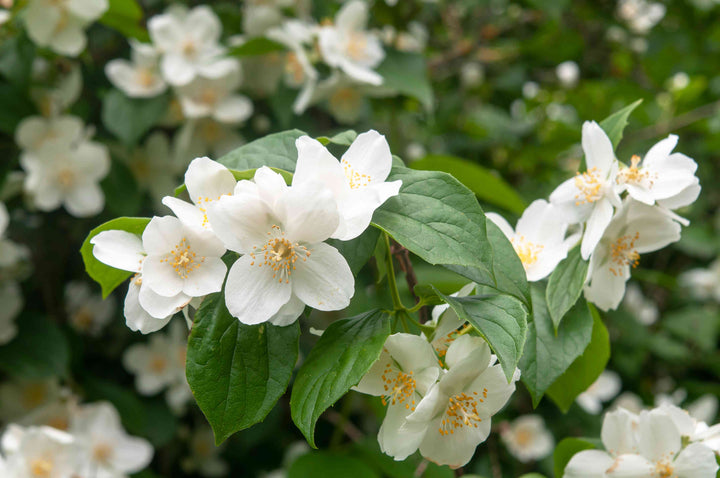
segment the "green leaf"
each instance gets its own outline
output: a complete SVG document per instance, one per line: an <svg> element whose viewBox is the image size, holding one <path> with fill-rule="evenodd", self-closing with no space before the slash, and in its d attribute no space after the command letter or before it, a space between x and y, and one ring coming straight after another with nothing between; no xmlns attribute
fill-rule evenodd
<svg viewBox="0 0 720 478"><path fill-rule="evenodd" d="M36 113L35 107L22 89L16 86L0 82L0 104L3 106L0 109L0 131L12 137L18 125L22 119Z"/></svg>
<svg viewBox="0 0 720 478"><path fill-rule="evenodd" d="M316 451L298 457L292 464L287 474L288 478L304 478L331 477L354 478L380 478L380 475L374 472L364 461L347 455L324 451Z"/></svg>
<svg viewBox="0 0 720 478"><path fill-rule="evenodd" d="M642 103L643 99L640 99L612 114L599 123L600 127L606 132L612 143L614 148L616 148L622 139L624 130L628 123L628 118L634 109Z"/></svg>
<svg viewBox="0 0 720 478"><path fill-rule="evenodd" d="M662 320L662 326L671 333L696 345L703 351L709 353L714 352L717 342L718 335L720 332L720 313L716 307L708 306L691 306L664 314Z"/></svg>
<svg viewBox="0 0 720 478"><path fill-rule="evenodd" d="M132 275L132 273L113 268L97 260L93 254L93 246L90 242L91 239L101 232L109 230L120 230L129 232L134 234L141 235L150 220L149 218L139 218L121 217L102 224L91 231L83 243L80 251L85 265L85 270L91 278L101 285L102 289L103 298L107 297L112 291Z"/></svg>
<svg viewBox="0 0 720 478"><path fill-rule="evenodd" d="M391 89L403 95L417 99L428 110L432 110L434 101L432 87L429 78L425 58L422 54L396 51L397 50L386 50L386 56L383 62L378 66L377 71L383 78L383 87Z"/></svg>
<svg viewBox="0 0 720 478"><path fill-rule="evenodd" d="M320 143L326 146L330 143L343 146L350 146L357 136L357 133L353 130L348 130L337 134L331 137L323 136L316 138Z"/></svg>
<svg viewBox="0 0 720 478"><path fill-rule="evenodd" d="M556 331L563 317L573 306L577 301L581 294L586 280L589 263L582 259L579 246L572 249L564 260L558 264L556 268L552 273L549 279L546 291L546 299L547 307L555 329Z"/></svg>
<svg viewBox="0 0 720 478"><path fill-rule="evenodd" d="M367 228L361 235L354 239L347 241L342 241L334 239L327 240L326 242L334 247L345 257L352 272L355 276L368 261L372 257L376 247L380 233L379 229L373 228Z"/></svg>
<svg viewBox="0 0 720 478"><path fill-rule="evenodd" d="M136 0L110 0L108 9L98 21L108 27L114 29L129 38L134 38L145 43L150 40L149 36L145 28L141 24L143 13L142 9Z"/></svg>
<svg viewBox="0 0 720 478"><path fill-rule="evenodd" d="M206 297L196 313L188 344L186 367L187 379L196 401L211 425L218 445L234 433L249 427L263 420L286 390L298 357L299 323L283 327L278 327L270 324L248 325L242 324L228 312L223 294L218 293Z"/></svg>
<svg viewBox="0 0 720 478"><path fill-rule="evenodd" d="M257 56L275 52L288 50L286 46L282 44L264 37L256 37L248 40L241 45L231 48L228 53L231 56L238 57Z"/></svg>
<svg viewBox="0 0 720 478"><path fill-rule="evenodd" d="M508 381L512 378L521 356L522 356L527 334L527 311L520 301L512 297L504 295L488 296L453 297L444 295L436 290L437 294L453 309L460 319L469 322L487 341L497 356Z"/></svg>
<svg viewBox="0 0 720 478"><path fill-rule="evenodd" d="M131 170L123 163L114 159L111 163L111 169L109 174L102 180L101 185L106 198L106 206L109 212L114 215L123 216L131 216L136 214L141 210L143 197L138 187L137 182Z"/></svg>
<svg viewBox="0 0 720 478"><path fill-rule="evenodd" d="M55 322L42 315L28 313L20 316L17 321L18 327L17 336L10 342L0 347L0 369L12 376L28 379L41 379L51 377L66 377L70 361L70 349L67 339Z"/></svg>
<svg viewBox="0 0 720 478"><path fill-rule="evenodd" d="M246 180L251 180L253 179L258 168L243 170L241 171L230 169L229 170L237 181ZM281 175L287 184L291 184L293 175L287 171L273 167L269 168L277 173ZM185 184L183 184L174 189L174 196L177 197L188 189Z"/></svg>
<svg viewBox="0 0 720 478"><path fill-rule="evenodd" d="M434 285L426 284L419 284L414 287L413 293L426 305L439 305L444 303L444 300L438 295L437 290Z"/></svg>
<svg viewBox="0 0 720 478"><path fill-rule="evenodd" d="M580 356L590 343L593 327L593 320L588 307L584 300L580 300L567 314L565 319L556 331L548 311L543 288L539 284L531 287L533 307L533 319L528 328L528 337L524 352L519 365L522 372L521 378L530 393L533 403L533 407L537 407L545 392L571 365Z"/></svg>
<svg viewBox="0 0 720 478"><path fill-rule="evenodd" d="M322 413L346 393L350 388L358 383L379 357L386 339L390 333L390 316L386 313L376 309L357 316L332 323L325 331L299 370L293 388L291 398L291 417L311 446L316 447L314 436L315 424Z"/></svg>
<svg viewBox="0 0 720 478"><path fill-rule="evenodd" d="M511 243L498 227L491 221L485 220L487 236L491 246L492 254L491 269L449 265L445 267L479 284L487 286L520 299L530 310L531 306L530 292L524 268Z"/></svg>
<svg viewBox="0 0 720 478"><path fill-rule="evenodd" d="M28 87L32 68L33 60L35 56L36 49L32 41L24 33L14 37L6 38L0 44L0 73L6 77L10 83L22 89Z"/></svg>
<svg viewBox="0 0 720 478"><path fill-rule="evenodd" d="M597 310L592 304L588 304L593 318L593 327L590 343L581 356L577 358L563 374L547 389L547 393L563 412L567 412L577 396L593 384L605 368L610 356L610 345L608 331L603 323Z"/></svg>
<svg viewBox="0 0 720 478"><path fill-rule="evenodd" d="M554 465L554 473L556 478L561 478L567 465L573 456L581 451L588 450L597 448L594 444L586 440L579 438L564 438L556 447L553 455Z"/></svg>
<svg viewBox="0 0 720 478"><path fill-rule="evenodd" d="M277 168L294 173L298 155L294 140L307 134L299 130L289 130L283 132L271 134L242 146L221 157L218 161L230 169L243 170L255 169L264 166Z"/></svg>
<svg viewBox="0 0 720 478"><path fill-rule="evenodd" d="M492 248L487 239L485 224L485 217L473 194L457 180L447 173L430 171L417 171L402 167L393 167L387 181L402 180L402 186L398 195L389 199L374 212L373 223L392 237L399 243L431 264L452 264L487 269L492 259Z"/></svg>
<svg viewBox="0 0 720 478"><path fill-rule="evenodd" d="M446 172L457 178L483 201L519 215L526 209L526 202L497 174L475 163L457 157L442 155L429 155L409 165L414 169L440 171Z"/></svg>
<svg viewBox="0 0 720 478"><path fill-rule="evenodd" d="M170 95L165 94L152 98L129 98L117 89L113 89L104 96L102 103L102 122L107 129L127 145L134 146L142 136L152 128L165 114L170 104Z"/></svg>

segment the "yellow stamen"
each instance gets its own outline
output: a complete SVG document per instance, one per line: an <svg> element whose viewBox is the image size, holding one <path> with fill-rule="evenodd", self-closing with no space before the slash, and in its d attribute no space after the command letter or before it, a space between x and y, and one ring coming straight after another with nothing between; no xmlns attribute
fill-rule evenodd
<svg viewBox="0 0 720 478"><path fill-rule="evenodd" d="M296 269L295 262L301 258L304 262L312 254L306 247L302 246L297 243L293 243L284 237L284 233L278 225L273 225L271 231L267 233L270 237L266 244L259 248L255 247L253 251L250 255L253 260L251 266L256 264L256 254L262 254L262 262L257 261L258 267L269 266L273 272L273 278L277 278L279 283L284 281L288 283L293 271Z"/></svg>
<svg viewBox="0 0 720 478"><path fill-rule="evenodd" d="M639 238L639 232L636 232L634 236L626 235L619 238L617 240L614 244L611 244L611 260L618 268L610 267L610 271L617 276L621 274L621 267L628 265L634 268L638 266L640 256L635 247L635 243Z"/></svg>
<svg viewBox="0 0 720 478"><path fill-rule="evenodd" d="M598 200L602 197L603 189L603 184L600 177L600 172L594 167L584 173L577 173L575 179L575 185L579 192L575 197L576 201L575 205L587 204L592 203Z"/></svg>

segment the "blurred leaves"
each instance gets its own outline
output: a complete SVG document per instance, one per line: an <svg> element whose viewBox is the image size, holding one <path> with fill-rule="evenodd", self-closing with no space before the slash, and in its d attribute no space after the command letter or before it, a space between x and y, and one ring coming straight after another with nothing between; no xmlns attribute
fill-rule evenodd
<svg viewBox="0 0 720 478"><path fill-rule="evenodd" d="M70 350L67 338L55 322L44 316L31 312L22 314L18 319L18 335L9 343L0 347L0 367L5 373L19 378L32 379L40 379L52 377L66 377L70 360Z"/></svg>
<svg viewBox="0 0 720 478"><path fill-rule="evenodd" d="M102 122L105 127L128 146L134 146L151 128L157 124L166 113L170 102L170 95L165 94L152 98L129 98L117 89L113 89L104 96L102 104Z"/></svg>

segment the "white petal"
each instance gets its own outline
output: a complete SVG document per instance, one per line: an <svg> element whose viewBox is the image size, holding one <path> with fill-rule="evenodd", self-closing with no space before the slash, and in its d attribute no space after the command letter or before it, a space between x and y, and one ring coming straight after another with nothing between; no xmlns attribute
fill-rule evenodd
<svg viewBox="0 0 720 478"><path fill-rule="evenodd" d="M253 179L254 183L246 181L239 183L236 189L236 194L239 194L241 190L252 194L253 184L255 185L255 189L260 197L272 210L277 210L276 205L288 188L284 178L280 174L273 171L268 167L264 166L256 171Z"/></svg>
<svg viewBox="0 0 720 478"><path fill-rule="evenodd" d="M681 448L681 437L679 432L672 419L658 410L654 410L650 412L641 412L638 431L638 445L642 456L654 462L665 460L670 456L674 456Z"/></svg>
<svg viewBox="0 0 720 478"><path fill-rule="evenodd" d="M673 134L653 145L644 157L643 162L643 167L655 167L659 161L660 162L668 157L677 144L678 140L678 136Z"/></svg>
<svg viewBox="0 0 720 478"><path fill-rule="evenodd" d="M613 465L614 459L608 453L598 450L586 450L575 454L568 463L563 474L563 478L606 478L605 471Z"/></svg>
<svg viewBox="0 0 720 478"><path fill-rule="evenodd" d="M242 95L232 95L223 99L220 105L217 106L213 114L213 118L220 122L232 124L240 123L248 119L252 115L253 109L253 105L250 99Z"/></svg>
<svg viewBox="0 0 720 478"><path fill-rule="evenodd" d="M140 438L127 436L121 436L115 443L110 464L118 471L129 474L138 472L146 468L152 460L154 450L148 441Z"/></svg>
<svg viewBox="0 0 720 478"><path fill-rule="evenodd" d="M494 415L505 406L510 397L515 390L515 382L508 383L503 371L501 365L497 364L487 368L483 373L479 375L467 389L478 393L478 396L483 396L483 402L478 404L479 413L485 413L489 415Z"/></svg>
<svg viewBox="0 0 720 478"><path fill-rule="evenodd" d="M349 189L344 171L338 160L319 142L307 136L304 136L297 139L295 143L298 153L298 158L295 171L292 182L293 186L308 182L320 182L329 188L337 198Z"/></svg>
<svg viewBox="0 0 720 478"><path fill-rule="evenodd" d="M412 412L412 408L406 408L405 403L399 403L395 405L389 405L384 419L378 434L378 442L383 453L393 457L396 461L403 460L413 453L417 450L424 435L424 431L419 432L401 427L405 422L407 416Z"/></svg>
<svg viewBox="0 0 720 478"><path fill-rule="evenodd" d="M206 215L196 206L180 199L170 196L166 196L162 199L162 203L170 209L181 222L189 227L202 228L206 226Z"/></svg>
<svg viewBox="0 0 720 478"><path fill-rule="evenodd" d="M389 146L385 137L374 130L370 130L357 136L356 138L342 157L342 162L348 164L355 172L369 176L369 182L372 183L385 181L389 174L392 166L392 157Z"/></svg>
<svg viewBox="0 0 720 478"><path fill-rule="evenodd" d="M204 261L195 269L190 272L184 281L182 289L183 293L191 297L200 297L211 293L220 291L227 272L227 267L219 257L205 257Z"/></svg>
<svg viewBox="0 0 720 478"><path fill-rule="evenodd" d="M613 455L619 455L627 453L638 453L637 445L634 432L633 425L637 420L637 416L624 409L620 408L617 410L606 414L603 420L601 436L603 444L608 452Z"/></svg>
<svg viewBox="0 0 720 478"><path fill-rule="evenodd" d="M390 336L386 341L384 346L390 355L400 366L403 372L407 373L412 372L418 372L426 368L431 367L438 368L436 356L430 344L420 336L406 333L397 333Z"/></svg>
<svg viewBox="0 0 720 478"><path fill-rule="evenodd" d="M87 21L93 21L99 18L108 10L109 6L108 0L67 0L65 7L75 15Z"/></svg>
<svg viewBox="0 0 720 478"><path fill-rule="evenodd" d="M182 293L180 293L173 297L166 297L159 295L143 284L140 289L139 296L139 303L144 310L157 319L164 319L180 311L183 307L189 303L191 298Z"/></svg>
<svg viewBox="0 0 720 478"><path fill-rule="evenodd" d="M101 232L91 239L90 243L93 244L93 254L95 258L107 265L119 269L134 272L140 272L145 255L141 239L136 235L125 231L115 230L110 230Z"/></svg>
<svg viewBox="0 0 720 478"><path fill-rule="evenodd" d="M68 191L64 199L64 205L68 212L74 216L79 217L86 217L94 215L102 211L105 201L103 192L99 185L95 183L80 184Z"/></svg>
<svg viewBox="0 0 720 478"><path fill-rule="evenodd" d="M607 478L655 478L656 474L654 473L655 465L643 457L635 454L625 454L617 457L612 465L607 471Z"/></svg>
<svg viewBox="0 0 720 478"><path fill-rule="evenodd" d="M588 219L586 229L582 240L581 249L581 255L584 260L588 259L599 243L613 216L613 208L609 201L603 198L595 203L591 214Z"/></svg>
<svg viewBox="0 0 720 478"><path fill-rule="evenodd" d="M218 200L222 195L231 195L237 182L231 172L223 165L206 157L201 157L193 160L188 167L185 177L185 181L191 200L196 204L201 204L205 199Z"/></svg>
<svg viewBox="0 0 720 478"><path fill-rule="evenodd" d="M318 183L303 183L286 190L279 201L279 214L284 226L285 232L292 241L314 244L325 240L331 236L338 226L339 220L337 205L330 191Z"/></svg>
<svg viewBox="0 0 720 478"><path fill-rule="evenodd" d="M718 470L718 464L715 458L714 452L704 445L696 443L693 443L686 447L678 456L674 464L675 472L679 478L714 478Z"/></svg>
<svg viewBox="0 0 720 478"><path fill-rule="evenodd" d="M491 351L486 341L480 337L475 337L467 335L463 335L454 340L448 348L445 358L445 362L448 368L453 369L462 361L468 359L474 363L478 373L488 367L490 360Z"/></svg>
<svg viewBox="0 0 720 478"><path fill-rule="evenodd" d="M179 219L171 216L166 216L162 217L153 217L145 229L142 236L144 249L148 255L164 255L170 252L183 239L185 231Z"/></svg>
<svg viewBox="0 0 720 478"><path fill-rule="evenodd" d="M534 201L527 207L518 221L515 230L517 235L523 236L533 243L546 244L557 244L563 241L567 227L567 223L560 212L556 207L544 200L540 199Z"/></svg>
<svg viewBox="0 0 720 478"><path fill-rule="evenodd" d="M444 435L439 433L440 418L430 425L426 434L420 446L420 453L427 459L441 465L447 465L453 468L457 468L466 464L473 456L478 445L484 441L490 433L491 425L491 417L485 417L478 423L474 423L469 426L465 426L454 428L454 433Z"/></svg>
<svg viewBox="0 0 720 478"><path fill-rule="evenodd" d="M65 26L60 30L55 32L50 45L51 49L56 52L65 55L74 57L79 55L86 48L87 40L83 29L83 25L81 20L68 15Z"/></svg>
<svg viewBox="0 0 720 478"><path fill-rule="evenodd" d="M672 210L687 206L693 203L698 197L701 191L701 187L697 178L696 177L692 184L687 187L674 196L666 199L657 200L658 205Z"/></svg>
<svg viewBox="0 0 720 478"><path fill-rule="evenodd" d="M225 287L225 297L227 308L231 314L245 324L256 324L268 321L286 304L291 300L292 288L286 281L273 277L273 271L267 265L259 266L259 261L255 261L250 255L244 255L237 260L230 270Z"/></svg>
<svg viewBox="0 0 720 478"><path fill-rule="evenodd" d="M331 237L342 240L349 240L359 236L368 228L375 210L388 198L398 194L401 184L401 180L388 183L373 184L363 188L355 189L344 195L338 202L339 223L337 228Z"/></svg>
<svg viewBox="0 0 720 478"><path fill-rule="evenodd" d="M192 33L196 38L201 39L205 42L211 44L216 43L220 37L222 27L219 19L208 5L201 5L192 9L187 16L184 24L192 27Z"/></svg>
<svg viewBox="0 0 720 478"><path fill-rule="evenodd" d="M160 319L153 317L143 309L139 302L139 295L140 287L133 278L129 284L128 292L125 299L124 306L124 313L126 320L126 325L133 331L139 331L143 334L148 334L161 329L170 321L172 315Z"/></svg>
<svg viewBox="0 0 720 478"><path fill-rule="evenodd" d="M591 302L604 311L616 309L624 296L625 290L625 286L630 274L628 265L614 267L615 273L611 272L611 265L605 264L592 272L590 284L586 285L584 291L586 299Z"/></svg>
<svg viewBox="0 0 720 478"><path fill-rule="evenodd" d="M278 312L269 319L269 322L277 326L286 326L295 322L302 313L306 305L296 296L292 294L289 302L282 306Z"/></svg>
<svg viewBox="0 0 720 478"><path fill-rule="evenodd" d="M595 168L603 173L609 171L615 158L612 144L607 135L597 123L593 121L589 122L586 121L583 125L582 130L582 147L585 154L587 169L590 170Z"/></svg>
<svg viewBox="0 0 720 478"><path fill-rule="evenodd" d="M155 293L165 297L173 297L183 292L184 280L174 268L167 255L150 255L145 260L142 267L143 281L143 286L152 289Z"/></svg>
<svg viewBox="0 0 720 478"><path fill-rule="evenodd" d="M260 247L267 242L267 234L277 221L271 216L265 203L256 195L245 194L241 195L236 194L232 196L224 196L218 201L213 201L209 206L207 214L214 233L218 236L228 249L241 253L250 253L254 247Z"/></svg>
<svg viewBox="0 0 720 478"><path fill-rule="evenodd" d="M354 294L354 277L345 259L335 248L324 243L319 243L312 246L311 254L306 261L296 261L296 269L293 273L291 278L293 292L306 304L316 309L326 311L346 308Z"/></svg>
<svg viewBox="0 0 720 478"><path fill-rule="evenodd" d="M167 53L162 57L160 65L163 77L168 83L174 86L183 86L188 84L196 77L195 69L183 56L172 53Z"/></svg>

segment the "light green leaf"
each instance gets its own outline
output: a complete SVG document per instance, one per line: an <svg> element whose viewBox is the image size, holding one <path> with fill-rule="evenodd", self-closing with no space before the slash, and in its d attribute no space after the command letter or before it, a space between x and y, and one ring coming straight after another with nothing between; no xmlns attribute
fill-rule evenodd
<svg viewBox="0 0 720 478"><path fill-rule="evenodd" d="M642 103L643 99L640 99L612 114L599 123L600 127L606 132L612 143L614 148L616 148L622 139L624 130L628 123L628 118L634 109Z"/></svg>
<svg viewBox="0 0 720 478"><path fill-rule="evenodd" d="M374 310L357 316L332 323L325 331L299 370L293 388L291 398L291 417L311 446L315 447L314 433L315 425L320 415L359 382L379 357L386 339L390 333L390 316L386 313L378 310Z"/></svg>
<svg viewBox="0 0 720 478"><path fill-rule="evenodd" d="M273 167L294 173L298 155L294 140L307 134L299 130L289 130L283 132L271 134L242 146L221 157L218 161L230 169L241 170L249 170L259 168L263 166Z"/></svg>
<svg viewBox="0 0 720 478"><path fill-rule="evenodd" d="M113 89L104 96L102 103L102 122L107 129L127 145L134 146L142 136L152 128L165 114L170 104L170 96L165 94L152 98L129 98L117 89Z"/></svg>
<svg viewBox="0 0 720 478"><path fill-rule="evenodd" d="M415 169L447 172L457 178L483 201L519 215L526 209L526 202L499 176L477 164L457 157L442 155L430 155L413 162L410 166Z"/></svg>
<svg viewBox="0 0 720 478"><path fill-rule="evenodd" d="M238 46L231 48L228 53L231 56L241 58L251 56L257 56L287 50L286 46L282 44L264 37L256 37L248 40L244 43Z"/></svg>
<svg viewBox="0 0 720 478"><path fill-rule="evenodd" d="M562 478L565 468L573 456L581 451L597 448L594 444L589 441L579 438L564 438L556 447L553 455L554 465L554 473L556 478Z"/></svg>
<svg viewBox="0 0 720 478"><path fill-rule="evenodd" d="M91 278L101 285L102 289L103 298L107 297L112 291L131 276L131 272L119 270L106 265L95 258L93 254L93 246L90 242L91 239L101 232L109 230L120 230L129 232L134 234L141 235L150 220L149 218L140 218L120 217L105 223L92 230L84 241L80 251L84 262L86 271Z"/></svg>
<svg viewBox="0 0 720 478"><path fill-rule="evenodd" d="M378 66L377 71L383 78L382 87L391 89L403 95L417 99L428 110L432 110L434 101L432 87L429 80L425 58L422 54L403 52L392 50L386 50L386 56L383 62Z"/></svg>
<svg viewBox="0 0 720 478"><path fill-rule="evenodd" d="M361 460L347 455L335 453L327 451L316 451L301 456L293 462L287 474L288 478L316 478L320 477L345 478L381 478L376 472Z"/></svg>
<svg viewBox="0 0 720 478"><path fill-rule="evenodd" d="M42 315L27 313L20 316L17 321L18 329L17 336L10 342L0 347L0 369L11 376L27 379L42 379L52 377L66 377L70 361L70 348L66 337L55 322Z"/></svg>
<svg viewBox="0 0 720 478"><path fill-rule="evenodd" d="M522 355L527 333L527 311L520 301L512 297L504 295L488 296L453 297L444 295L436 290L437 294L453 309L460 319L469 322L487 341L497 356L508 381L510 381Z"/></svg>
<svg viewBox="0 0 720 478"><path fill-rule="evenodd" d="M249 169L240 171L232 169L229 170L237 181L246 180L251 180L253 179L258 168ZM287 171L278 168L272 167L270 169L277 173L281 175L287 184L291 184L293 175ZM174 196L177 197L188 189L185 184L183 184L174 189Z"/></svg>
<svg viewBox="0 0 720 478"><path fill-rule="evenodd" d="M593 327L590 343L581 356L577 358L563 374L547 389L547 393L563 412L567 412L577 396L593 384L605 368L610 356L610 345L608 331L603 323L597 310L593 305L588 304L593 318Z"/></svg>
<svg viewBox="0 0 720 478"><path fill-rule="evenodd" d="M109 0L109 8L98 21L103 24L122 33L125 37L134 38L143 42L149 41L149 35L141 23L143 17L143 13L142 9L136 0Z"/></svg>
<svg viewBox="0 0 720 478"><path fill-rule="evenodd" d="M593 320L587 305L584 300L580 300L567 314L556 333L545 302L545 293L541 285L537 284L531 288L533 307L533 320L528 327L528 337L524 352L519 365L522 372L521 378L530 393L534 408L538 405L547 389L564 373L583 352L590 342L593 328Z"/></svg>
<svg viewBox="0 0 720 478"><path fill-rule="evenodd" d="M487 269L492 259L492 249L487 239L485 224L485 217L474 196L468 189L447 173L426 171L416 171L403 167L393 167L387 181L402 180L402 186L398 195L389 199L374 212L373 223L402 245L430 264L452 264Z"/></svg>
<svg viewBox="0 0 720 478"><path fill-rule="evenodd" d="M323 136L316 138L320 143L326 146L330 143L345 146L350 146L357 136L357 133L353 130L348 130L337 134L331 137Z"/></svg>
<svg viewBox="0 0 720 478"><path fill-rule="evenodd" d="M285 327L278 327L270 324L248 325L242 324L228 312L223 294L218 293L206 297L196 314L188 344L186 367L187 379L196 401L211 425L218 445L234 433L249 427L263 420L286 390L298 357L298 343L300 331L298 322Z"/></svg>
<svg viewBox="0 0 720 478"><path fill-rule="evenodd" d="M573 306L577 301L581 294L586 280L589 263L582 259L579 246L572 249L564 260L558 264L556 268L552 273L549 279L546 291L546 299L547 307L555 329L557 330L563 317Z"/></svg>
<svg viewBox="0 0 720 478"><path fill-rule="evenodd" d="M361 235L354 239L347 241L343 241L332 239L325 241L334 247L345 257L352 272L355 276L368 261L372 257L376 247L380 233L379 229L373 228L367 228Z"/></svg>

